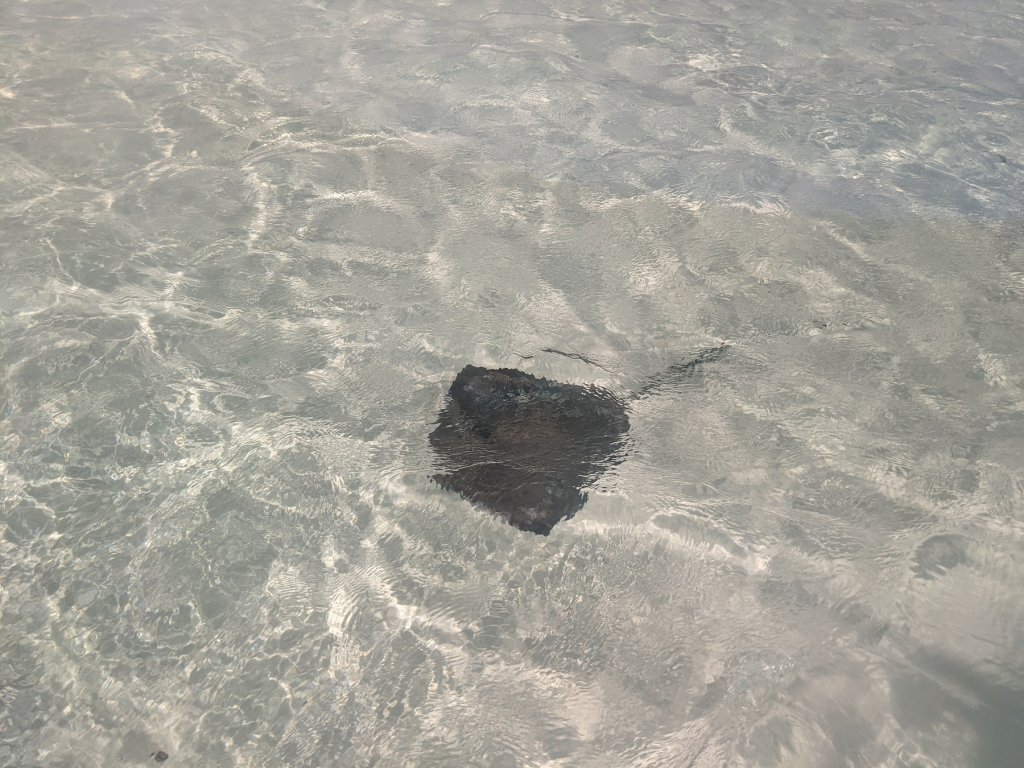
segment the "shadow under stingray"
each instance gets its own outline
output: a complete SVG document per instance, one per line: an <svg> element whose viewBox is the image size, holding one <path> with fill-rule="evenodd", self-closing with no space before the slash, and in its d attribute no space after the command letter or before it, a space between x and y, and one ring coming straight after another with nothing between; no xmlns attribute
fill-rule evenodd
<svg viewBox="0 0 1024 768"><path fill-rule="evenodd" d="M627 411L630 401L646 397L670 383L691 377L701 364L718 359L728 347L724 345L703 351L695 360L672 366L651 379L629 398L620 398L605 388L550 381L512 368L491 369L468 365L456 376L429 442L446 470L432 477L442 487L499 516L524 531L547 535L558 521L572 517L588 500L584 488L624 458L629 422Z"/></svg>

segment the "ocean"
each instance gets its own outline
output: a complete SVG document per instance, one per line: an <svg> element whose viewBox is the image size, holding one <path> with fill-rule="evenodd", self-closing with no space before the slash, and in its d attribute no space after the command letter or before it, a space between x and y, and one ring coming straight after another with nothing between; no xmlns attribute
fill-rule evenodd
<svg viewBox="0 0 1024 768"><path fill-rule="evenodd" d="M199 767L854 767L1016 768L1024 755L1024 16L1018 1L476 0L281 3L264 0L7 0L0 8L0 764L20 768ZM629 450L586 489L587 503L546 537L519 530L438 485L429 437L456 373L468 364L506 368L628 396L663 370L724 342L730 349L697 377L629 402Z"/></svg>

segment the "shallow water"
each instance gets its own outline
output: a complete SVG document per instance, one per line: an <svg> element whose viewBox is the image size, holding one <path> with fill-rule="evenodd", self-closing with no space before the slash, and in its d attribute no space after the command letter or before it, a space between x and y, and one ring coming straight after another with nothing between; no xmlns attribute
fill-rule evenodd
<svg viewBox="0 0 1024 768"><path fill-rule="evenodd" d="M1017 766L1024 748L1024 301L1024 18L1017 2L475 2L443 3L111 2L8 2L0 14L0 765L60 767L152 764L162 749L170 766ZM436 486L428 438L452 376L466 364L517 367L537 375L629 393L666 367L726 338L733 349L698 379L635 402L628 455L591 489L584 509L543 538L513 529Z"/></svg>

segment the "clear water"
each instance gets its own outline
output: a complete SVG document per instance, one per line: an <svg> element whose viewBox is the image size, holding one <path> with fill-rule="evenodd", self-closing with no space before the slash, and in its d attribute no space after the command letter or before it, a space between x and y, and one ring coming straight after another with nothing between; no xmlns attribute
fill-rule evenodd
<svg viewBox="0 0 1024 768"><path fill-rule="evenodd" d="M0 7L0 765L61 767L153 764L163 750L169 766L1020 766L1024 746L1024 16L1018 1L649 2L536 1L358 2L11 0ZM542 376L635 391L652 374L723 338L734 347L700 382L639 401L630 415L633 451L591 491L588 505L545 539L504 525L433 484L428 435L451 377L466 363L515 366Z"/></svg>

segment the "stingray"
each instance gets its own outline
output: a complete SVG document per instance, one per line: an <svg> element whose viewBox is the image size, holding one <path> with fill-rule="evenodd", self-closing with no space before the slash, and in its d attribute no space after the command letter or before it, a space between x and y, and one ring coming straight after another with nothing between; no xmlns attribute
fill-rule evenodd
<svg viewBox="0 0 1024 768"><path fill-rule="evenodd" d="M524 531L547 535L559 521L572 517L587 502L586 488L625 457L629 424L628 412L631 402L649 396L665 386L693 376L701 364L719 359L728 346L706 349L690 362L676 364L651 378L636 392L622 398L604 387L550 381L513 368L489 369L468 364L456 375L429 441L444 470L432 478L442 487L491 512Z"/></svg>

